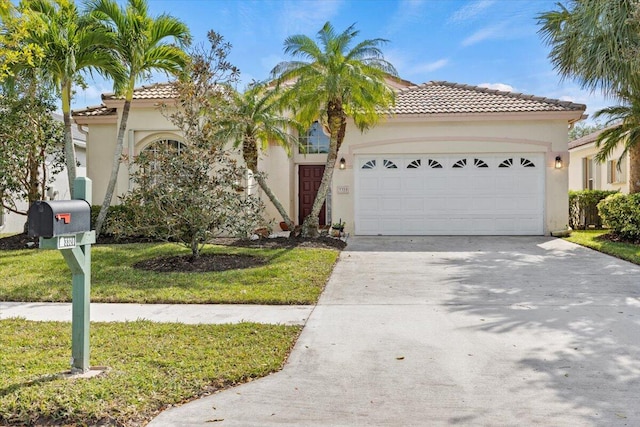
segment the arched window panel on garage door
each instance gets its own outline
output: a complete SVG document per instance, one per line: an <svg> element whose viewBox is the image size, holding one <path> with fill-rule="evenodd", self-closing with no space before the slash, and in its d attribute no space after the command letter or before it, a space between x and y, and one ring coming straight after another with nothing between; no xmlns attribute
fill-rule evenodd
<svg viewBox="0 0 640 427"><path fill-rule="evenodd" d="M422 165L422 160L418 158L419 159L412 160L408 163L407 168L408 169L420 169Z"/></svg>
<svg viewBox="0 0 640 427"><path fill-rule="evenodd" d="M376 168L377 164L377 163L376 159L371 159L369 160L364 160L362 165L361 168L361 169L366 170L371 170Z"/></svg>
<svg viewBox="0 0 640 427"><path fill-rule="evenodd" d="M498 167L501 168L508 168L512 167L513 163L513 158L507 158L500 163Z"/></svg>
<svg viewBox="0 0 640 427"><path fill-rule="evenodd" d="M536 166L533 161L527 158L521 158L520 161L521 165L526 168L532 168L536 167Z"/></svg>
<svg viewBox="0 0 640 427"><path fill-rule="evenodd" d="M474 158L474 166L477 168L487 168L490 166L483 160L478 158Z"/></svg>
<svg viewBox="0 0 640 427"><path fill-rule="evenodd" d="M452 166L452 168L459 169L465 168L467 164L467 160L466 158L462 158L455 162Z"/></svg>

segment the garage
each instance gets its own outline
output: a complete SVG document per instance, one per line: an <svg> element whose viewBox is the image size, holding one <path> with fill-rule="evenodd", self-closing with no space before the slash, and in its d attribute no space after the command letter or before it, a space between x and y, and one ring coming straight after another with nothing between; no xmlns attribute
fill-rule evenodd
<svg viewBox="0 0 640 427"><path fill-rule="evenodd" d="M542 235L544 230L545 174L544 155L540 153L469 154L414 154L357 155L354 162L355 206L355 233L359 235Z"/></svg>

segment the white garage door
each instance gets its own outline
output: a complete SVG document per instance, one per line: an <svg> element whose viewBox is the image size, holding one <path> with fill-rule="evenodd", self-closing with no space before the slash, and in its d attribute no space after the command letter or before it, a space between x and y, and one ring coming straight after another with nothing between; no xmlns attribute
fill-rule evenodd
<svg viewBox="0 0 640 427"><path fill-rule="evenodd" d="M543 235L544 197L544 156L540 154L463 154L459 155L385 155L357 156L355 163L355 233L360 235Z"/></svg>

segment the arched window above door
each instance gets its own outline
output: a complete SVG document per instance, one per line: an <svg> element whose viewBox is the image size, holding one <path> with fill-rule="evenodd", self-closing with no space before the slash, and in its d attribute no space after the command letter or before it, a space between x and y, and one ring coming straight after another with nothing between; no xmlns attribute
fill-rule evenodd
<svg viewBox="0 0 640 427"><path fill-rule="evenodd" d="M323 154L329 152L329 143L330 145L329 137L324 132L321 124L317 121L315 121L304 135L300 135L300 153L305 154Z"/></svg>
<svg viewBox="0 0 640 427"><path fill-rule="evenodd" d="M148 154L155 155L165 151L171 152L175 152L175 154L180 155L185 146L182 142L176 140L168 139L160 139L153 142L146 147L145 147L143 151Z"/></svg>

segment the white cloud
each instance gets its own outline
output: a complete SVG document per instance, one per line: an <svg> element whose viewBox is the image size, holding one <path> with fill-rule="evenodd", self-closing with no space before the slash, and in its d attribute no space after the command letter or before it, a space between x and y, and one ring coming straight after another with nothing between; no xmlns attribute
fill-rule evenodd
<svg viewBox="0 0 640 427"><path fill-rule="evenodd" d="M505 28L505 24L497 24L499 25L489 26L482 28L463 40L461 45L467 47L488 39L492 39L497 38L503 35Z"/></svg>
<svg viewBox="0 0 640 427"><path fill-rule="evenodd" d="M423 0L403 0L398 3L395 13L390 18L386 27L386 32L392 34L402 30L409 24L422 21L422 10L427 1Z"/></svg>
<svg viewBox="0 0 640 427"><path fill-rule="evenodd" d="M514 92L514 88L510 85L502 83L481 83L476 86L492 89L508 92Z"/></svg>
<svg viewBox="0 0 640 427"><path fill-rule="evenodd" d="M410 74L428 73L435 71L444 67L449 64L449 59L444 58L433 62L421 64L418 64L414 66L409 70Z"/></svg>
<svg viewBox="0 0 640 427"><path fill-rule="evenodd" d="M313 37L311 33L317 32L325 22L329 21L337 15L343 3L343 0L312 0L306 1L292 0L288 0L282 3L282 13L279 20L280 31L287 36L294 34L305 34ZM344 28L336 28L336 31L342 31Z"/></svg>
<svg viewBox="0 0 640 427"><path fill-rule="evenodd" d="M496 2L495 0L479 0L463 6L459 9L450 17L449 22L464 22L472 20L482 13L486 9Z"/></svg>

